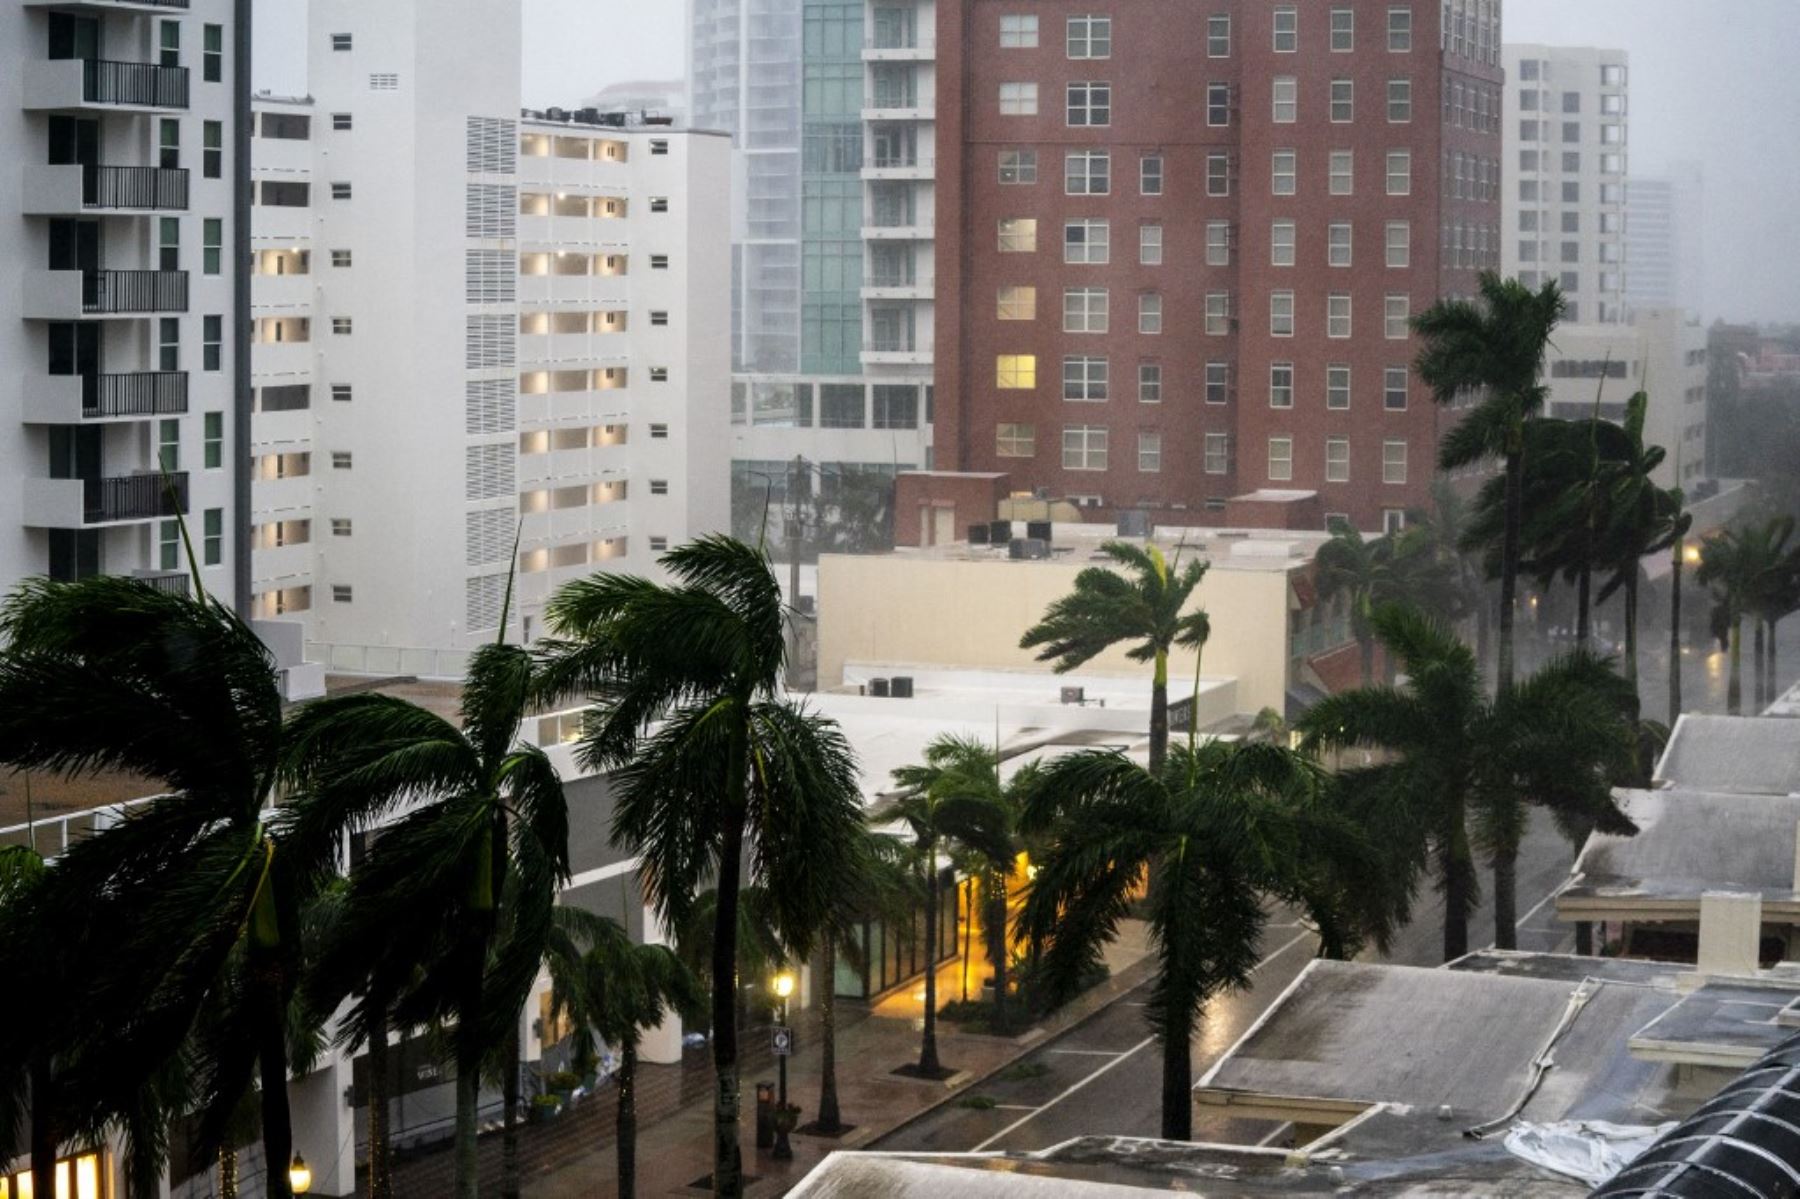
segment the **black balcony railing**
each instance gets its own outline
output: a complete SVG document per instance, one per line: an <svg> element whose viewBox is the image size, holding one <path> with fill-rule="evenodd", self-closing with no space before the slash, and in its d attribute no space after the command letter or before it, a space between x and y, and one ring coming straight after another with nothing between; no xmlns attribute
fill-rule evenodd
<svg viewBox="0 0 1800 1199"><path fill-rule="evenodd" d="M186 271L110 270L91 270L82 273L82 305L84 313L109 314L169 312L186 312L188 305L188 277Z"/></svg>
<svg viewBox="0 0 1800 1199"><path fill-rule="evenodd" d="M184 209L188 207L188 170L133 166L85 166L83 170L83 204L87 207L111 209Z"/></svg>
<svg viewBox="0 0 1800 1199"><path fill-rule="evenodd" d="M188 476L186 472L172 472L165 476L161 472L114 477L84 479L84 522L92 524L111 521L168 517L185 513L188 506Z"/></svg>
<svg viewBox="0 0 1800 1199"><path fill-rule="evenodd" d="M190 592L190 577L186 571L173 570L171 571L146 571L137 573L133 577L138 581L161 593L186 597Z"/></svg>
<svg viewBox="0 0 1800 1199"><path fill-rule="evenodd" d="M82 376L82 415L91 418L137 416L177 415L188 412L188 378L185 372L143 372L112 374L91 374Z"/></svg>
<svg viewBox="0 0 1800 1199"><path fill-rule="evenodd" d="M162 66L150 63L90 59L84 61L84 79L83 98L84 102L184 109L189 105L189 73L186 68Z"/></svg>

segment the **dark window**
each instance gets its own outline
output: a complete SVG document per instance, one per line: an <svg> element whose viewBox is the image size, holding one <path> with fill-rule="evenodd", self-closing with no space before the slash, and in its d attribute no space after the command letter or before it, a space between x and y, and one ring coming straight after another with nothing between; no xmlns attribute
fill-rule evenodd
<svg viewBox="0 0 1800 1199"><path fill-rule="evenodd" d="M260 205L269 206L306 207L309 203L309 184L305 182L291 181L261 181L260 186Z"/></svg>
<svg viewBox="0 0 1800 1199"><path fill-rule="evenodd" d="M260 136L271 139L290 140L306 140L310 135L310 115L304 114L265 112L260 117Z"/></svg>
<svg viewBox="0 0 1800 1199"><path fill-rule="evenodd" d="M223 66L223 26L216 24L205 24L203 28L203 80L207 82L222 82Z"/></svg>
<svg viewBox="0 0 1800 1199"><path fill-rule="evenodd" d="M918 424L918 410L917 389L909 385L876 385L873 389L873 406L872 427L876 429L916 429Z"/></svg>

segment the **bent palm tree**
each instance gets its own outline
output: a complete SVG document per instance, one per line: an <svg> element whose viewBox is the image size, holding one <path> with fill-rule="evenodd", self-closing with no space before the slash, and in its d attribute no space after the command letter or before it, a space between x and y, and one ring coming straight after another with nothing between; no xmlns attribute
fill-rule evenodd
<svg viewBox="0 0 1800 1199"><path fill-rule="evenodd" d="M1208 566L1197 558L1178 571L1153 544L1141 548L1122 541L1108 541L1101 548L1125 573L1098 567L1085 568L1076 577L1072 592L1051 604L1041 621L1021 637L1020 648L1039 649L1038 660L1052 661L1058 674L1073 670L1120 642L1135 642L1126 655L1133 661L1154 663L1150 721L1150 756L1153 769L1160 768L1168 746L1168 654L1174 645L1199 650L1207 637L1205 612L1182 613Z"/></svg>
<svg viewBox="0 0 1800 1199"><path fill-rule="evenodd" d="M1356 529L1340 525L1319 549L1314 561L1319 597L1326 602L1343 595L1349 606L1351 629L1360 649L1362 682L1365 687L1373 681L1373 663L1376 640L1370 619L1377 606L1402 599L1450 610L1455 605L1451 570L1436 552L1429 532L1420 528L1367 540Z"/></svg>
<svg viewBox="0 0 1800 1199"><path fill-rule="evenodd" d="M1390 916L1379 909L1381 865L1358 831L1322 801L1322 773L1295 753L1268 744L1211 742L1176 749L1156 775L1116 753L1086 750L1048 763L1026 802L1024 828L1047 840L1022 918L1052 994L1068 994L1099 960L1103 946L1114 938L1137 890L1146 883L1149 929L1157 970L1146 1015L1162 1046L1162 1138L1183 1141L1191 1136L1191 1038L1208 1001L1218 993L1248 986L1268 917L1267 897L1300 905L1318 923L1327 953L1346 956L1366 934L1384 940Z"/></svg>

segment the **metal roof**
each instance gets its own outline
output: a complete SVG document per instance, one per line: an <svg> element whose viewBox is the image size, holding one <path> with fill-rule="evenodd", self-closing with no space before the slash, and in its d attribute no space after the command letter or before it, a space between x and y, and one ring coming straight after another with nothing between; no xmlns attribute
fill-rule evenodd
<svg viewBox="0 0 1800 1199"><path fill-rule="evenodd" d="M1617 789L1613 794L1640 830L1632 837L1595 834L1589 838L1573 869L1576 879L1559 900L1599 897L1618 899L1693 899L1708 891L1754 892L1768 899L1792 899L1795 893L1796 828L1800 826L1800 796L1726 793L1680 789L1648 791Z"/></svg>
<svg viewBox="0 0 1800 1199"><path fill-rule="evenodd" d="M1654 774L1657 782L1693 790L1746 794L1775 795L1800 794L1800 730L1789 720L1772 717L1738 717L1687 713L1679 717Z"/></svg>

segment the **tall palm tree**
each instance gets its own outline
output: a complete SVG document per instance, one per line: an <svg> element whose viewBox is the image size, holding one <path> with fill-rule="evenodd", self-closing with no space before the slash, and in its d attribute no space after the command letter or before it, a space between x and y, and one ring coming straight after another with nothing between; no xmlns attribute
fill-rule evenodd
<svg viewBox="0 0 1800 1199"><path fill-rule="evenodd" d="M39 579L23 583L0 611L0 763L63 774L113 769L152 780L164 793L106 832L74 845L45 875L39 896L54 909L80 913L84 935L57 948L85 983L58 998L84 1031L59 1072L67 1096L79 1097L69 1128L125 1124L132 1144L128 1169L134 1192L154 1184L167 1151L164 1121L192 1099L202 1109L202 1153L218 1146L232 1110L257 1077L266 1160L282 1164L291 1157L286 1020L298 963L297 920L304 889L268 819L283 737L281 700L272 656L246 624L202 592L193 598L163 594L133 579L103 575L70 583ZM272 1169L269 1194L286 1196L286 1172Z"/></svg>
<svg viewBox="0 0 1800 1199"><path fill-rule="evenodd" d="M674 952L665 946L633 943L628 933L615 921L576 908L555 908L546 957L552 981L551 1008L553 1018L567 1018L573 1027L578 1058L593 1059L596 1038L619 1051L617 1127L617 1196L632 1199L636 1192L636 1125L635 1088L638 1053L644 1031L656 1027L672 1012L692 1018L705 1008L705 993L699 981Z"/></svg>
<svg viewBox="0 0 1800 1199"><path fill-rule="evenodd" d="M1440 466L1447 472L1499 457L1505 466L1505 506L1500 561L1501 582L1497 682L1500 689L1510 688L1513 679L1515 603L1520 557L1525 426L1541 410L1547 390L1539 382L1549 340L1566 307L1554 280L1535 293L1518 282L1485 271L1480 277L1481 302L1442 300L1415 318L1413 324L1424 343L1415 366L1439 405L1451 406L1473 393L1482 397L1445 438L1440 448Z"/></svg>
<svg viewBox="0 0 1800 1199"><path fill-rule="evenodd" d="M324 831L380 826L380 831L350 881L340 929L316 970L313 991L320 1006L334 1004L364 985L371 962L387 950L396 927L410 932L400 961L417 969L406 977L380 978L379 996L394 996L393 1019L404 1026L438 1023L451 1027L456 1073L455 1163L457 1195L474 1199L480 1186L476 1148L480 1080L484 1058L515 1035L521 1009L542 959L556 890L569 877L567 808L559 775L541 748L519 741L519 728L533 695L532 657L522 648L495 642L474 652L460 698L461 727L405 699L372 692L315 700L292 718L284 773L296 794L284 825L307 844L325 843ZM317 872L333 868L328 854L304 864Z"/></svg>
<svg viewBox="0 0 1800 1199"><path fill-rule="evenodd" d="M1377 632L1406 668L1408 688L1372 687L1331 696L1314 705L1299 722L1307 752L1362 746L1386 750L1392 760L1341 775L1343 800L1379 841L1392 848L1394 880L1409 892L1428 861L1445 904L1443 949L1446 962L1468 951L1467 919L1478 898L1474 846L1482 843L1493 863L1496 901L1513 880L1501 871L1502 850L1515 851L1525 823L1520 797L1549 809L1567 835L1578 843L1591 831L1635 832L1610 799L1610 778L1628 768L1635 743L1634 725L1624 716L1623 683L1602 660L1580 650L1560 658L1516 686L1489 698L1472 653L1438 622L1400 605L1387 605L1373 616ZM1496 902L1496 946L1515 947L1511 903Z"/></svg>
<svg viewBox="0 0 1800 1199"><path fill-rule="evenodd" d="M835 724L776 696L785 654L781 592L764 552L729 538L712 536L673 550L659 560L671 583L603 573L564 586L549 603L546 614L557 639L544 643L543 697L589 694L595 701L576 752L586 768L613 771L618 793L612 835L642 855L645 891L667 926L680 927L692 898L709 878L717 890L711 969L712 1047L716 1073L713 1182L715 1195L742 1194L736 1001L738 902L745 871L768 892L773 921L789 951L804 956L828 909L855 891L856 845L863 812L854 757Z"/></svg>
<svg viewBox="0 0 1800 1199"><path fill-rule="evenodd" d="M1141 887L1147 886L1148 923L1157 970L1146 1016L1162 1044L1162 1137L1181 1141L1191 1137L1191 1039L1210 998L1249 985L1272 898L1301 906L1317 923L1328 954L1352 953L1365 934L1384 939L1392 912L1382 910L1381 862L1355 828L1325 802L1319 770L1283 746L1212 741L1176 749L1156 774L1113 752L1085 751L1049 762L1027 799L1024 827L1046 841L1022 918L1051 994L1068 994L1099 959Z"/></svg>
<svg viewBox="0 0 1800 1199"><path fill-rule="evenodd" d="M1356 529L1340 524L1314 557L1319 598L1327 602L1344 595L1349 606L1352 632L1361 651L1361 676L1364 687L1372 683L1376 638L1369 618L1380 604L1397 601L1421 603L1441 610L1453 607L1453 578L1449 566L1439 556L1429 531L1419 528L1366 540Z"/></svg>
<svg viewBox="0 0 1800 1199"><path fill-rule="evenodd" d="M1645 442L1644 435L1648 404L1647 394L1641 390L1631 395L1615 442L1618 453L1604 464L1603 524L1600 541L1602 562L1612 575L1599 594L1599 602L1622 590L1624 598L1624 676L1636 698L1638 678L1637 628L1642 559L1669 548L1676 536L1681 504L1678 493L1660 487L1653 476L1667 456L1663 447Z"/></svg>
<svg viewBox="0 0 1800 1199"><path fill-rule="evenodd" d="M1781 516L1761 520L1751 519L1706 540L1696 580L1713 590L1716 603L1715 617L1726 631L1730 661L1727 694L1728 712L1738 715L1742 710L1742 624L1745 617L1755 621L1755 698L1759 699L1764 689L1765 667L1761 650L1766 614L1782 586L1784 575L1792 569L1787 560L1787 544L1796 525L1792 517Z"/></svg>
<svg viewBox="0 0 1800 1199"><path fill-rule="evenodd" d="M1685 510L1685 495L1680 487L1668 490L1670 509L1671 588L1670 607L1670 661L1668 683L1668 726L1671 730L1680 716L1682 704L1682 590L1687 544L1686 538L1692 527L1692 515Z"/></svg>
<svg viewBox="0 0 1800 1199"><path fill-rule="evenodd" d="M1409 515L1408 530L1415 530L1436 556L1446 579L1451 601L1444 616L1458 620L1473 615L1475 626L1475 649L1478 663L1485 663L1488 656L1491 602L1480 558L1467 543L1472 515L1470 504L1447 477L1439 476L1432 481L1432 504L1428 510Z"/></svg>
<svg viewBox="0 0 1800 1199"><path fill-rule="evenodd" d="M1183 612L1207 570L1207 563L1195 558L1184 567L1168 562L1160 549L1151 543L1140 547L1121 541L1108 541L1100 548L1120 569L1089 567L1077 574L1071 593L1051 603L1042 620L1021 637L1020 648L1039 649L1038 660L1052 661L1058 674L1074 670L1122 641L1133 643L1126 655L1133 661L1154 663L1150 721L1150 755L1153 768L1159 768L1166 755L1168 743L1168 655L1174 645L1199 650L1206 636L1204 612Z"/></svg>
<svg viewBox="0 0 1800 1199"><path fill-rule="evenodd" d="M923 884L925 990L923 1031L918 1073L935 1079L945 1073L938 1057L936 1031L936 991L940 856L954 844L974 850L991 860L1004 860L1013 854L1012 816L994 781L994 750L976 739L945 733L926 745L923 763L893 771L900 792L884 800L869 816L876 827L889 822L903 822L913 835L913 859Z"/></svg>

